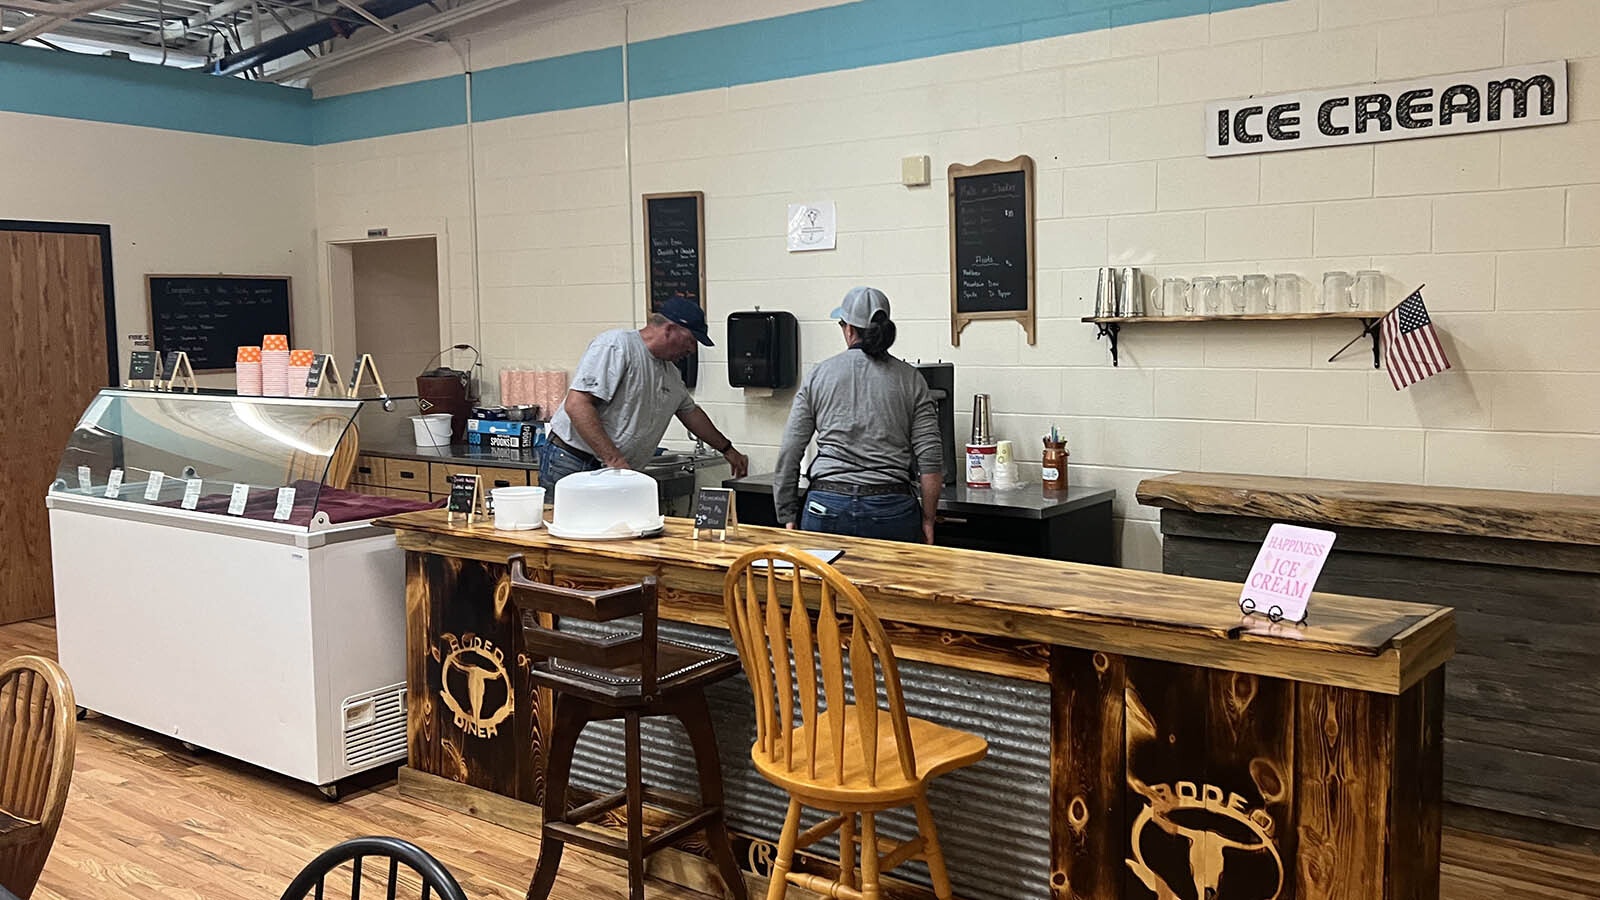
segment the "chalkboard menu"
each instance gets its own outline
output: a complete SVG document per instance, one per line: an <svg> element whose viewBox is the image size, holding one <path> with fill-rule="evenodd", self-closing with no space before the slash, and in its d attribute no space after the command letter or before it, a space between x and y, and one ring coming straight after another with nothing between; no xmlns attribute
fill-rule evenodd
<svg viewBox="0 0 1600 900"><path fill-rule="evenodd" d="M704 233L703 218L704 202L702 192L650 194L644 196L644 224L648 255L647 264L648 294L652 311L671 297L683 297L705 308L703 259Z"/></svg>
<svg viewBox="0 0 1600 900"><path fill-rule="evenodd" d="M973 320L1008 319L1021 322L1031 345L1035 342L1035 317L1033 161L1027 156L1003 162L988 160L973 166L951 165L948 170L951 267L952 344L959 346L960 332Z"/></svg>
<svg viewBox="0 0 1600 900"><path fill-rule="evenodd" d="M234 370L238 346L260 345L263 334L292 335L290 278L286 276L254 276L146 275L152 339L156 348L164 352L185 351L195 371Z"/></svg>
<svg viewBox="0 0 1600 900"><path fill-rule="evenodd" d="M674 297L686 298L705 309L704 236L704 196L702 192L648 194L643 196L647 260L646 275L650 311L655 311L661 303ZM693 388L697 385L698 355L698 350L676 363L687 387Z"/></svg>

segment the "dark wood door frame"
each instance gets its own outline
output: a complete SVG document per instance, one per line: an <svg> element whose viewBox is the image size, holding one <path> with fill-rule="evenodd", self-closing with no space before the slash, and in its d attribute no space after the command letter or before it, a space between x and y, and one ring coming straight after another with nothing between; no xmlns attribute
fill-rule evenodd
<svg viewBox="0 0 1600 900"><path fill-rule="evenodd" d="M87 234L100 236L100 240L108 369L106 386L115 387L120 385L120 354L117 341L114 283L112 264L111 230L109 225L0 219L0 231L12 231L69 234Z"/></svg>

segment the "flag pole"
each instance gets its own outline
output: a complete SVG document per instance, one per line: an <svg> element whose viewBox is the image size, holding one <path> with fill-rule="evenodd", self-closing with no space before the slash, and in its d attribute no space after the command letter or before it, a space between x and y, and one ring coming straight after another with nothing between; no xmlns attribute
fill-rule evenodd
<svg viewBox="0 0 1600 900"><path fill-rule="evenodd" d="M1330 364L1335 361L1352 346L1362 338L1368 336L1375 327L1379 326L1382 320L1389 313L1367 320L1362 331L1328 358ZM1423 283L1414 290L1406 295L1408 297L1422 290L1427 285ZM1393 311L1392 307L1389 312Z"/></svg>

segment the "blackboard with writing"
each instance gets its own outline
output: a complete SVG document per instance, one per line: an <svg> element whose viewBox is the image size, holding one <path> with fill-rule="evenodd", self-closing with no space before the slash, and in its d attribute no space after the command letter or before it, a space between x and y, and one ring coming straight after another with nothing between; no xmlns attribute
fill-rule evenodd
<svg viewBox="0 0 1600 900"><path fill-rule="evenodd" d="M153 342L163 352L184 351L195 371L234 370L237 347L259 345L264 334L292 335L290 278L283 276L243 276L147 275L147 290Z"/></svg>
<svg viewBox="0 0 1600 900"><path fill-rule="evenodd" d="M725 539L726 533L735 523L736 517L733 504L733 490L724 488L700 487L696 492L693 516L694 520L693 538L699 538L702 530L721 533L718 539Z"/></svg>
<svg viewBox="0 0 1600 900"><path fill-rule="evenodd" d="M1030 343L1034 343L1033 163L1026 156L1005 162L989 161L973 166L950 165L949 173L952 307L952 343L959 345L960 332L969 321L985 319L1014 319L1022 322Z"/></svg>
<svg viewBox="0 0 1600 900"><path fill-rule="evenodd" d="M160 378L159 355L153 351L133 351L130 358L129 377L130 381L152 381Z"/></svg>
<svg viewBox="0 0 1600 900"><path fill-rule="evenodd" d="M644 207L647 254L648 295L652 311L668 298L682 297L704 308L703 230L703 193L644 195Z"/></svg>

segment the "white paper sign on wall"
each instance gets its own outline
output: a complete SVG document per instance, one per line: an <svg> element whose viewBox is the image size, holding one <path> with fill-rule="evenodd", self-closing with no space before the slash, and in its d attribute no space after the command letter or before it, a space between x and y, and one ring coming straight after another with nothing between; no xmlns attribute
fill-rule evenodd
<svg viewBox="0 0 1600 900"><path fill-rule="evenodd" d="M807 204L788 204L787 246L790 252L836 249L836 209L833 201Z"/></svg>
<svg viewBox="0 0 1600 900"><path fill-rule="evenodd" d="M1568 80L1565 60L1537 64L1425 77L1401 81L1214 102L1206 106L1207 157L1218 157L1340 145L1371 143L1561 124L1568 119Z"/></svg>
<svg viewBox="0 0 1600 900"><path fill-rule="evenodd" d="M1239 605L1244 612L1264 615L1275 621L1301 622L1305 620L1308 602L1336 536L1334 532L1280 523L1272 525L1253 565L1240 596Z"/></svg>

